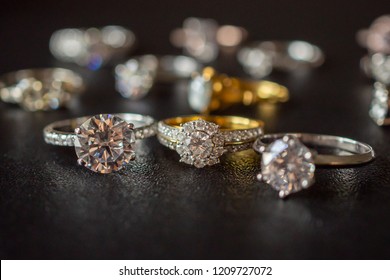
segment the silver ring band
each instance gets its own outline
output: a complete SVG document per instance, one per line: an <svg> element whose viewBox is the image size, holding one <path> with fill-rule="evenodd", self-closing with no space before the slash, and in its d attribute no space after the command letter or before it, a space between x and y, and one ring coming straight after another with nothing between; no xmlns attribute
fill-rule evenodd
<svg viewBox="0 0 390 280"><path fill-rule="evenodd" d="M338 151L338 154L319 154L314 148L314 164L319 165L341 166L348 165L355 165L369 162L375 158L374 150L370 145L347 138L336 136L315 134L303 133L283 133L279 134L267 134L257 139L253 146L254 150L260 153L262 153L269 142L272 141L283 138L285 136L292 136L298 138L302 143L311 147L324 148L330 148Z"/></svg>
<svg viewBox="0 0 390 280"><path fill-rule="evenodd" d="M74 143L76 135L73 131L92 116L87 116L78 118L54 122L46 126L43 131L43 136L46 143L59 146L74 146ZM156 122L152 117L138 114L124 113L114 114L127 122L134 124L134 129L135 139L143 139L155 135L156 131Z"/></svg>

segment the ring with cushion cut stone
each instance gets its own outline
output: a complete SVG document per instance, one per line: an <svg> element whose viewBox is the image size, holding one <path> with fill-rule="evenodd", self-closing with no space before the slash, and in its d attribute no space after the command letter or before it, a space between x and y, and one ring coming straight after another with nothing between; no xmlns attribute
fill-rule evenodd
<svg viewBox="0 0 390 280"><path fill-rule="evenodd" d="M164 56L146 55L135 57L122 64L117 65L115 69L116 86L117 91L124 97L133 100L137 100L143 98L150 90L156 81L174 81L178 79L187 79L191 77L192 73L200 70L201 66L195 59L185 56L176 56L168 55Z"/></svg>
<svg viewBox="0 0 390 280"><path fill-rule="evenodd" d="M289 92L287 88L283 86L273 82L262 80L257 81L240 79L240 78L226 76L226 75L217 73L212 67L205 67L201 74L194 74L189 85L188 100L191 108L198 113L209 113L213 111L223 109L235 104L240 104L249 105L256 104L260 102L271 102L269 103L286 102L289 98Z"/></svg>
<svg viewBox="0 0 390 280"><path fill-rule="evenodd" d="M180 156L180 161L194 166L200 168L213 165L220 162L220 157L226 152L235 152L243 150L251 149L254 141L263 134L263 129L264 123L261 121L242 117L230 116L208 116L192 115L166 119L158 123L157 135L160 143L169 148L177 151Z"/></svg>
<svg viewBox="0 0 390 280"><path fill-rule="evenodd" d="M122 113L120 114L101 114L89 117L84 117L55 122L45 127L43 131L44 141L49 144L61 146L74 146L79 164L97 173L105 174L120 170L127 164L135 158L134 144L136 140L146 138L155 135L156 131L156 123L153 117L136 114Z"/></svg>
<svg viewBox="0 0 390 280"><path fill-rule="evenodd" d="M83 80L81 76L70 70L59 68L44 68L40 69L30 69L22 70L6 74L0 77L0 97L3 102L18 104L27 111L46 111L55 110L61 107L65 107L69 106L71 101L75 95L82 92L84 88Z"/></svg>
<svg viewBox="0 0 390 280"><path fill-rule="evenodd" d="M254 42L240 49L237 55L238 60L248 74L256 78L262 78L270 74L274 69L291 72L312 69L320 66L324 63L325 57L323 52L319 47L304 41L264 41L260 42Z"/></svg>
<svg viewBox="0 0 390 280"><path fill-rule="evenodd" d="M50 51L56 58L62 61L75 63L81 66L85 66L92 70L96 70L104 65L121 59L129 53L134 47L136 43L136 38L133 32L123 27L113 25L100 28L71 28L58 30L52 34L50 41Z"/></svg>
<svg viewBox="0 0 390 280"><path fill-rule="evenodd" d="M274 189L279 192L279 197L283 198L293 193L298 192L311 186L314 182L314 177L315 165L334 166L348 166L361 164L369 162L374 159L374 152L371 146L367 144L343 137L314 134L288 133L286 134L269 134L259 137L253 145L253 149L261 154L261 173L257 174L258 181L263 181L270 185Z"/></svg>

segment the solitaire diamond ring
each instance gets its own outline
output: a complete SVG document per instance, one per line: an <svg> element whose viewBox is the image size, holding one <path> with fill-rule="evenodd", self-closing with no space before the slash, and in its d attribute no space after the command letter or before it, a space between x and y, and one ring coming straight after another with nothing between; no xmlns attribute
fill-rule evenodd
<svg viewBox="0 0 390 280"><path fill-rule="evenodd" d="M194 166L200 168L213 165L220 162L220 157L226 152L235 152L243 150L250 149L255 139L263 134L263 122L257 120L233 116L204 116L195 115L171 118L159 122L157 135L160 143L172 149L177 151L180 156L180 161Z"/></svg>
<svg viewBox="0 0 390 280"><path fill-rule="evenodd" d="M58 59L67 62L72 62L81 66L85 66L92 70L97 70L103 65L123 58L135 46L136 40L134 33L124 27L118 26L107 26L100 28L77 29L75 28L58 30L52 34L50 41L50 52Z"/></svg>
<svg viewBox="0 0 390 280"><path fill-rule="evenodd" d="M187 79L191 77L192 73L200 70L201 66L195 59L185 56L174 56L168 55L164 56L146 55L135 57L122 64L117 65L115 69L116 83L116 90L124 97L133 100L137 100L143 98L150 90L156 81L170 81L180 79Z"/></svg>
<svg viewBox="0 0 390 280"><path fill-rule="evenodd" d="M261 154L261 173L257 175L258 180L263 181L270 185L274 189L279 192L279 196L283 198L293 193L298 192L311 186L314 182L314 177L315 165L342 166L348 166L366 163L374 159L374 152L371 146L367 144L346 138L335 136L312 134L288 133L286 134L268 134L258 138L253 145L254 150ZM328 151L328 153L320 153L321 149ZM334 153L329 154L329 151L334 149Z"/></svg>
<svg viewBox="0 0 390 280"><path fill-rule="evenodd" d="M264 80L255 81L242 79L235 77L231 77L217 73L212 67L205 67L201 74L194 74L189 85L188 101L191 108L196 112L205 114L228 107L235 104L251 105L261 102L271 102L269 103L286 102L289 98L289 92L287 88L276 83Z"/></svg>
<svg viewBox="0 0 390 280"><path fill-rule="evenodd" d="M84 117L55 122L45 127L43 131L44 141L49 144L61 146L74 146L78 159L79 164L97 173L105 174L120 170L131 161L135 159L134 143L138 139L143 139L155 135L156 127L154 119L149 116L134 114L125 113L121 114L101 114L89 117Z"/></svg>
<svg viewBox="0 0 390 280"><path fill-rule="evenodd" d="M43 68L41 69L30 69L22 70L6 74L0 77L0 97L3 102L19 104L23 108L28 111L46 111L55 110L61 107L69 106L72 97L81 92L84 88L82 77L74 72L66 69L58 68Z"/></svg>
<svg viewBox="0 0 390 280"><path fill-rule="evenodd" d="M271 73L273 69L292 72L291 71L311 69L322 65L325 59L323 51L319 47L304 41L263 41L261 42L254 42L240 49L240 50L237 54L238 60L248 74L256 78L263 78Z"/></svg>

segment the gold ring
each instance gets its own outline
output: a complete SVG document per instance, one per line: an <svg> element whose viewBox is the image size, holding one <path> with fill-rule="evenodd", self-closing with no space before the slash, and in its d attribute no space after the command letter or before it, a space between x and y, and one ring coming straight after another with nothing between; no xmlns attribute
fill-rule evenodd
<svg viewBox="0 0 390 280"><path fill-rule="evenodd" d="M228 107L234 104L239 104L250 105L265 101L271 103L286 102L289 98L289 92L287 88L276 83L264 80L257 81L245 80L235 77L230 77L223 74L219 74L211 67L205 67L201 74L194 74L190 83L189 87L188 102L193 110L200 113L207 113Z"/></svg>
<svg viewBox="0 0 390 280"><path fill-rule="evenodd" d="M181 158L180 161L201 168L208 165L213 165L220 162L219 158L226 152L235 152L248 149L251 149L253 143L259 136L263 135L263 130L264 124L262 121L243 117L231 116L211 116L191 115L171 118L163 120L158 123L158 130L157 135L161 144L177 151Z"/></svg>

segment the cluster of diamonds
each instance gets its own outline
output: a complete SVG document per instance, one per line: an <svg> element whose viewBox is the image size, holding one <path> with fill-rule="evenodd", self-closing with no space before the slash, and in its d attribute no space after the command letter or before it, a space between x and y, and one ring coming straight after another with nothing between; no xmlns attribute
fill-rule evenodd
<svg viewBox="0 0 390 280"><path fill-rule="evenodd" d="M200 119L199 120L188 122L184 124L179 128L168 125L163 122L159 122L158 127L158 138L161 143L169 148L177 151L181 157L181 161L195 166L200 168L209 165L213 165L219 162L219 158L225 151L234 152L250 149L254 140L263 134L262 128L256 128L237 130L220 130L217 124Z"/></svg>
<svg viewBox="0 0 390 280"><path fill-rule="evenodd" d="M219 157L225 152L224 143L225 141L223 136L219 131L219 126L213 123L202 120L198 120L184 123L177 135L178 141L176 145L176 150L179 154L181 158L180 161L189 164L193 165L198 168L213 165L219 163Z"/></svg>
<svg viewBox="0 0 390 280"><path fill-rule="evenodd" d="M283 198L292 193L300 191L311 186L314 182L314 174L315 168L313 156L309 149L304 145L294 136L287 135L280 139L276 140L267 146L263 145L259 145L259 140L255 144L253 148L262 153L261 168L261 173L258 174L258 179L263 181L270 185L274 189L279 192L279 196Z"/></svg>

